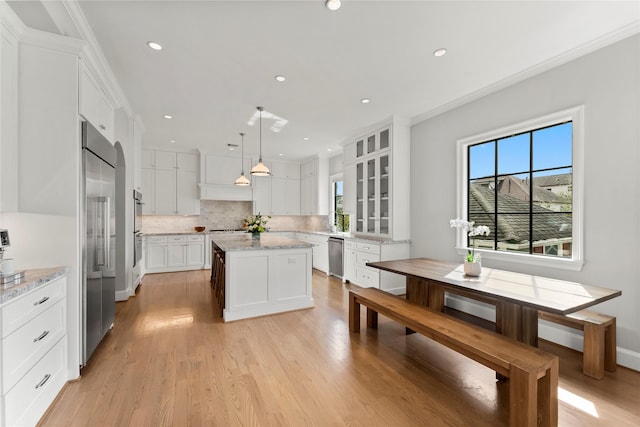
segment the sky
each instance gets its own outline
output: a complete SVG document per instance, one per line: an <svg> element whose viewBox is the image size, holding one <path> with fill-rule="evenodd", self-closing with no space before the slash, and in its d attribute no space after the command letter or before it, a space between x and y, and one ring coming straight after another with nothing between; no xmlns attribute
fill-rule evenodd
<svg viewBox="0 0 640 427"><path fill-rule="evenodd" d="M572 123L569 122L538 130L533 132L533 170L536 170L572 166ZM497 140L498 154L498 174L515 174L529 171L530 155L529 132ZM495 158L496 140L491 142L474 145L470 149L470 179L495 175ZM570 173L571 169L564 169L537 173L533 176L541 176L562 173Z"/></svg>

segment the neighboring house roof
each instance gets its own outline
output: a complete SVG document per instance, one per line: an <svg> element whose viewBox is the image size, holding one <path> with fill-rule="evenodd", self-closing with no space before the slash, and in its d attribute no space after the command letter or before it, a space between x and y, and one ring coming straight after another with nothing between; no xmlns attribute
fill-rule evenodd
<svg viewBox="0 0 640 427"><path fill-rule="evenodd" d="M535 186L544 187L563 186L567 186L572 184L572 174L558 174L556 175L542 176L533 178L533 182Z"/></svg>
<svg viewBox="0 0 640 427"><path fill-rule="evenodd" d="M501 214L502 220L498 220L498 241L513 243L525 243L529 241L529 216L525 214L529 213L529 202L509 195L500 193L499 198L499 212L509 212ZM557 212L534 205L533 210L534 217L533 230L533 241L563 238L570 238L572 234L572 213ZM495 206L495 192L488 185L472 184L470 188L469 207L469 217L478 225L487 225L493 230ZM482 236L477 239L493 240L495 236Z"/></svg>
<svg viewBox="0 0 640 427"><path fill-rule="evenodd" d="M498 188L500 193L508 195L524 201L529 201L529 181L524 181L512 176L500 176L498 179ZM566 203L566 200L557 194L538 185L537 183L539 178L534 179L533 194L533 198L534 202L538 202L555 203L559 204ZM494 178L484 178L473 181L479 184L491 185L494 181ZM553 175L559 177L562 175ZM540 177L544 179L549 177Z"/></svg>

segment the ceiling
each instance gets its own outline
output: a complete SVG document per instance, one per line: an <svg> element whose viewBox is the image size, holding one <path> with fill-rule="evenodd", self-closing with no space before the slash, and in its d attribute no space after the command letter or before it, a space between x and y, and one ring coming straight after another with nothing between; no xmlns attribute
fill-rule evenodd
<svg viewBox="0 0 640 427"><path fill-rule="evenodd" d="M192 148L239 157L239 151L229 152L226 144L240 144L239 132L245 132L245 155L257 155L259 148L259 127L247 125L258 107L287 121L278 133L271 131L274 119L263 118L262 149L264 158L298 160L317 154L324 157L340 151L341 144L371 125L396 115L416 122L493 90L544 70L639 30L640 2L636 1L496 1L343 1L343 7L334 13L325 8L323 0L287 1L77 1L132 110L140 116L146 130L142 140L144 145ZM34 2L31 14L10 3L28 26L52 28L45 15L54 9L45 2ZM164 48L157 52L147 47L148 40L160 43ZM447 55L436 58L432 52L446 47ZM286 82L276 82L275 75L286 75ZM372 102L362 105L361 98L369 98Z"/></svg>

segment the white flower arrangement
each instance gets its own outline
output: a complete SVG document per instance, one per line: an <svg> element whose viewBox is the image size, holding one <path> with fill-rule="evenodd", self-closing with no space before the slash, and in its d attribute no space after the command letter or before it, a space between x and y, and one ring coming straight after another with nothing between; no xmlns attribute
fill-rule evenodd
<svg viewBox="0 0 640 427"><path fill-rule="evenodd" d="M475 251L475 237L482 235L488 236L490 233L489 227L485 226L481 226L473 227L475 221L468 221L457 218L450 220L450 227L462 229L463 232L468 233L468 236L471 237L471 249L468 249L466 257L466 261L471 262L479 262L480 258L479 254L476 258Z"/></svg>
<svg viewBox="0 0 640 427"><path fill-rule="evenodd" d="M268 221L271 217L269 216L263 216L259 213L256 215L248 215L244 220L244 226L248 233L261 233L269 230L266 225Z"/></svg>

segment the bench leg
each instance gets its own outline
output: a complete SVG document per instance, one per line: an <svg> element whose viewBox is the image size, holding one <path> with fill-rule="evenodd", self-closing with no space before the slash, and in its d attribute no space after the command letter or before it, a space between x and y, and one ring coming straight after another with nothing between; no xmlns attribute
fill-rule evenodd
<svg viewBox="0 0 640 427"><path fill-rule="evenodd" d="M605 331L605 370L612 372L616 372L617 360L617 355L616 324L616 320L614 317L612 321L606 328Z"/></svg>
<svg viewBox="0 0 640 427"><path fill-rule="evenodd" d="M605 327L602 325L596 325L588 322L584 324L583 369L583 373L588 376L597 379L602 379L604 376L605 350Z"/></svg>
<svg viewBox="0 0 640 427"><path fill-rule="evenodd" d="M378 313L375 311L368 307L367 308L367 326L368 328L377 329L378 325Z"/></svg>
<svg viewBox="0 0 640 427"><path fill-rule="evenodd" d="M349 296L349 324L350 332L358 332L360 329L360 304L356 301L356 296L350 293Z"/></svg>
<svg viewBox="0 0 640 427"><path fill-rule="evenodd" d="M512 365L509 375L509 425L512 427L538 427L537 412L537 379L535 373Z"/></svg>
<svg viewBox="0 0 640 427"><path fill-rule="evenodd" d="M540 426L558 426L558 387L559 365L559 359L555 357L551 367L547 370L546 375L538 380L537 399L538 399L537 404L539 423Z"/></svg>

